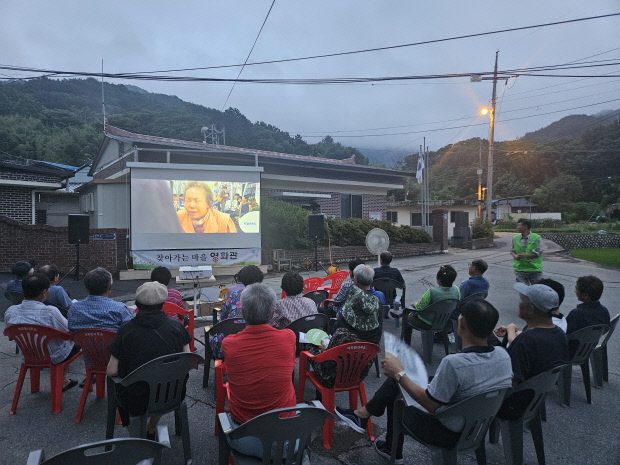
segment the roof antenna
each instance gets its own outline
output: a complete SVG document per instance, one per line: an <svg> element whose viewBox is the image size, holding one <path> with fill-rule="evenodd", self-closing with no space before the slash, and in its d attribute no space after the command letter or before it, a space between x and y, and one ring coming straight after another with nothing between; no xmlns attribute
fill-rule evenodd
<svg viewBox="0 0 620 465"><path fill-rule="evenodd" d="M104 77L103 64L103 60L102 58L101 71L101 80L102 100L103 121L103 129L104 135L106 132L106 125L107 123L105 109L104 85L104 80L103 82Z"/></svg>

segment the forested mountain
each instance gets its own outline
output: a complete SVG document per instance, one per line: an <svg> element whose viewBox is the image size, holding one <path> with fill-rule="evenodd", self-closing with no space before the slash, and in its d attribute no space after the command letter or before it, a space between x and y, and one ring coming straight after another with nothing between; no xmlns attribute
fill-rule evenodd
<svg viewBox="0 0 620 465"><path fill-rule="evenodd" d="M583 134L589 127L605 117L618 112L616 111L604 111L594 115L570 115L559 120L545 127L535 131L527 133L520 140L543 142L547 140L565 137L575 138ZM615 120L610 118L603 121L599 124L613 124Z"/></svg>
<svg viewBox="0 0 620 465"><path fill-rule="evenodd" d="M101 85L95 78L56 80L42 78L29 81L0 84L0 154L43 160L80 166L86 158L93 158L103 138L102 130ZM135 86L104 83L106 115L109 123L132 132L187 140L202 141L201 127L220 122L226 126L226 145L248 148L337 159L349 158L355 153L357 164L368 164L368 159L355 148L346 147L327 136L319 143L309 144L298 135L292 136L274 126L261 121L252 123L238 109L230 108L224 112L183 101L175 96L151 93Z"/></svg>

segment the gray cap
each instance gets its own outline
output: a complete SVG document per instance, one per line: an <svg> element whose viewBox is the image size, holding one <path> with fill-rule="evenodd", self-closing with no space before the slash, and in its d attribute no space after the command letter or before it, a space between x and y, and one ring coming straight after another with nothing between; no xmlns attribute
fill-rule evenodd
<svg viewBox="0 0 620 465"><path fill-rule="evenodd" d="M168 297L168 291L166 286L158 282L148 282L141 285L136 291L136 298L135 300L145 305L155 305L164 303Z"/></svg>
<svg viewBox="0 0 620 465"><path fill-rule="evenodd" d="M31 264L29 262L25 261L19 261L13 265L10 272L18 277L22 277L27 276L32 268Z"/></svg>
<svg viewBox="0 0 620 465"><path fill-rule="evenodd" d="M526 296L537 309L546 312L551 312L559 307L559 298L557 292L545 285L540 284L536 284L529 286L523 283L517 283L512 287L520 294Z"/></svg>

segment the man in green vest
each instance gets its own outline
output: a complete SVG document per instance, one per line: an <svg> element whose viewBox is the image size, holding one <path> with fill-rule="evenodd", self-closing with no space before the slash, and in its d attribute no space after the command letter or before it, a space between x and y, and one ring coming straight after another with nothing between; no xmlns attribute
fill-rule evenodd
<svg viewBox="0 0 620 465"><path fill-rule="evenodd" d="M541 239L539 235L531 232L531 220L524 218L520 218L517 223L517 230L520 234L514 236L512 242L512 249L510 253L513 258L513 267L516 277L516 281L529 285L536 284L542 277L542 256Z"/></svg>

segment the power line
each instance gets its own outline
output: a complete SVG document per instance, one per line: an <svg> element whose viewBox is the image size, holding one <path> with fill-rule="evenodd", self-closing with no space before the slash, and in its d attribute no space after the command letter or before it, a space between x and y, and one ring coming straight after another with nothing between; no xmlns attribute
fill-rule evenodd
<svg viewBox="0 0 620 465"><path fill-rule="evenodd" d="M273 0L271 5L266 15L259 31L245 61L238 74L237 78L234 82L221 110L223 111L235 87L237 81L244 69L252 53L260 35L263 29L273 7L275 3L275 0Z"/></svg>

